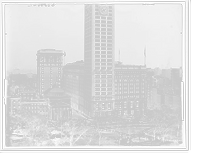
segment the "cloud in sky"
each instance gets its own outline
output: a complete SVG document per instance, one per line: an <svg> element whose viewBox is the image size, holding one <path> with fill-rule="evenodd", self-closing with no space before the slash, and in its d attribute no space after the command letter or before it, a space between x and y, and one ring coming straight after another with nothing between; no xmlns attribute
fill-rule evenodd
<svg viewBox="0 0 200 162"><path fill-rule="evenodd" d="M36 70L36 56L37 50L41 49L50 48L64 50L67 54L65 63L72 62L83 59L84 53L84 5L57 5L54 7L28 7L28 5L6 5L5 10L6 44L7 68L9 70L17 68L24 69L32 69ZM124 63L131 64L143 64L144 56L144 49L146 45L147 61L147 67L160 67L164 68L175 67L181 67L182 45L182 5L178 4L157 4L155 5L115 5L115 57L118 61L118 52L120 49L120 58Z"/></svg>

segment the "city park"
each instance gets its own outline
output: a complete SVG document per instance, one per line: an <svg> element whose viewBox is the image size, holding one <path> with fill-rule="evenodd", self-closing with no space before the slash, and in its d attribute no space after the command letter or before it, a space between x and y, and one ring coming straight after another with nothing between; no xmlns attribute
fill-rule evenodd
<svg viewBox="0 0 200 162"><path fill-rule="evenodd" d="M47 118L42 115L34 115L25 113L17 114L10 116L7 132L6 133L6 145L14 147L46 146L53 147L57 146L61 147L82 146L155 146L174 145L178 145L182 143L181 122L180 118L177 114L179 113L173 111L164 113L160 111L154 110L150 112L139 120L124 118L97 118L93 119L87 118L77 111L73 111L72 118L66 121L51 121Z"/></svg>

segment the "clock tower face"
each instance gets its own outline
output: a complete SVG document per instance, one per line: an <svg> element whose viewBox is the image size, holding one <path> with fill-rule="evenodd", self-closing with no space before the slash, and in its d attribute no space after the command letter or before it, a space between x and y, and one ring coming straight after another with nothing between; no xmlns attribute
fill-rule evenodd
<svg viewBox="0 0 200 162"><path fill-rule="evenodd" d="M101 15L107 15L108 13L108 6L104 5L100 5L99 7L99 11Z"/></svg>

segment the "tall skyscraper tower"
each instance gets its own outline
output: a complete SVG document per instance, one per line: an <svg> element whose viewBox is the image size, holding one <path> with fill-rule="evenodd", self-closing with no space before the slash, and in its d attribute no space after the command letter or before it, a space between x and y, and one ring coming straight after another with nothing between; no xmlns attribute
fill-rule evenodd
<svg viewBox="0 0 200 162"><path fill-rule="evenodd" d="M84 42L84 51L85 73L85 82L84 86L85 90L84 92L85 94L86 108L89 113L93 116L103 116L111 114L114 107L114 49L115 45L114 38L114 5L96 4L90 4L85 6L85 11Z"/></svg>
<svg viewBox="0 0 200 162"><path fill-rule="evenodd" d="M38 91L41 95L46 90L53 87L55 84L59 89L60 87L61 79L62 75L62 71L63 61L64 56L66 56L65 52L61 51L62 50L48 49L42 49L37 52L37 75L38 79L37 83Z"/></svg>

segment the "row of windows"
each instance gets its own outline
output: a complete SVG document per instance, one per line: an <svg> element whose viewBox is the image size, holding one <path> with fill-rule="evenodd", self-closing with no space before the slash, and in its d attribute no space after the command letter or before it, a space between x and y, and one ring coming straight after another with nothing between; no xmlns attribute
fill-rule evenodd
<svg viewBox="0 0 200 162"><path fill-rule="evenodd" d="M117 66L116 68L116 72L119 76L125 74L130 74L130 73L134 74L138 74L142 77L146 77L145 73L144 75L145 71L146 70L137 69L133 68L135 69L117 69Z"/></svg>
<svg viewBox="0 0 200 162"><path fill-rule="evenodd" d="M106 63L108 64L104 63L95 63L95 66L112 66L112 63Z"/></svg>
<svg viewBox="0 0 200 162"><path fill-rule="evenodd" d="M104 51L102 50L107 50L107 53L111 53L112 52L112 48L110 47L95 47L96 52L98 50Z"/></svg>
<svg viewBox="0 0 200 162"><path fill-rule="evenodd" d="M98 10L97 12L96 10L95 15L101 15ZM108 16L112 16L112 13L109 13Z"/></svg>
<svg viewBox="0 0 200 162"><path fill-rule="evenodd" d="M112 87L112 84L95 84L95 87Z"/></svg>
<svg viewBox="0 0 200 162"><path fill-rule="evenodd" d="M49 56L47 54L46 59L48 60L49 59L53 59L53 57L54 57L55 61L57 58L58 57L59 60L61 58L61 56ZM42 59L44 59L44 56L41 56Z"/></svg>
<svg viewBox="0 0 200 162"><path fill-rule="evenodd" d="M101 96L97 96L99 97L94 97L94 100L112 100L112 97L109 97L105 96L107 97Z"/></svg>
<svg viewBox="0 0 200 162"><path fill-rule="evenodd" d="M99 58L103 58L112 59L113 56L111 55L95 55L95 59Z"/></svg>
<svg viewBox="0 0 200 162"><path fill-rule="evenodd" d="M104 39L95 39L95 42L108 43L112 43L112 40L108 39L110 40Z"/></svg>
<svg viewBox="0 0 200 162"><path fill-rule="evenodd" d="M44 75L41 75L41 77L44 77ZM58 75L58 77L61 77L61 75ZM53 77L51 74L50 77Z"/></svg>
<svg viewBox="0 0 200 162"><path fill-rule="evenodd" d="M103 104L100 105L101 104L97 105L94 106L96 110L106 110L104 109L109 110L113 109L112 108L112 105L111 104L107 104L103 105Z"/></svg>
<svg viewBox="0 0 200 162"><path fill-rule="evenodd" d="M112 67L95 67L95 70L99 70L103 71L106 70L108 74L109 73L113 73L109 71L112 70Z"/></svg>
<svg viewBox="0 0 200 162"><path fill-rule="evenodd" d="M42 74L44 74L44 71L41 71ZM59 75L61 72L62 71L58 71ZM52 71L49 72L52 74Z"/></svg>
<svg viewBox="0 0 200 162"><path fill-rule="evenodd" d="M95 95L112 95L112 92L106 92L108 93L104 92L100 92L102 93L98 92L95 92Z"/></svg>
<svg viewBox="0 0 200 162"><path fill-rule="evenodd" d="M57 62L57 60L52 61L54 60L50 60L50 62ZM46 62L49 62L49 60L46 60ZM61 62L61 60L58 60L58 62ZM43 62L44 62L44 60L40 60Z"/></svg>
<svg viewBox="0 0 200 162"><path fill-rule="evenodd" d="M44 64L41 64L41 66L44 66ZM50 64L50 66L53 66L53 64ZM58 66L61 66L61 64L58 64ZM47 64L46 66L48 66ZM55 63L55 65L56 65L56 64Z"/></svg>
<svg viewBox="0 0 200 162"><path fill-rule="evenodd" d="M105 47L103 46L112 47L112 44L104 43L99 44L101 43L95 43L95 46L98 46Z"/></svg>
<svg viewBox="0 0 200 162"><path fill-rule="evenodd" d="M95 62L112 62L112 59L95 59Z"/></svg>
<svg viewBox="0 0 200 162"><path fill-rule="evenodd" d="M95 24L98 23L103 23L112 24L112 21L108 20L106 20L108 21L104 20L99 21L101 20L95 20Z"/></svg>
<svg viewBox="0 0 200 162"><path fill-rule="evenodd" d="M112 85L112 80L100 79L102 80L96 79L95 78L95 83L100 83L104 84L102 83L106 84L107 83L111 83Z"/></svg>
<svg viewBox="0 0 200 162"><path fill-rule="evenodd" d="M112 20L112 17L100 16L95 16L95 19L100 19L107 20L105 19L109 20Z"/></svg>
<svg viewBox="0 0 200 162"><path fill-rule="evenodd" d="M112 28L104 27L106 28L103 27L99 28L101 27L96 27L95 29L95 33L99 31L100 33L100 31L103 32L108 31L106 32L111 32L112 34Z"/></svg>
<svg viewBox="0 0 200 162"><path fill-rule="evenodd" d="M44 70L43 66L41 69L42 70ZM60 66L58 69L59 70L61 70ZM50 67L50 70L52 70L52 67ZM45 68L46 70L48 69L46 68Z"/></svg>
<svg viewBox="0 0 200 162"><path fill-rule="evenodd" d="M104 36L99 37L101 36L99 35L95 35L95 39L101 39L99 38L103 39L107 39L110 40L108 39L112 40L112 36L106 36L108 37Z"/></svg>
<svg viewBox="0 0 200 162"><path fill-rule="evenodd" d="M112 88L95 88L95 91L112 91Z"/></svg>
<svg viewBox="0 0 200 162"><path fill-rule="evenodd" d="M105 27L112 28L113 25L111 24L95 24L95 27ZM90 25L91 25L91 24L90 23Z"/></svg>
<svg viewBox="0 0 200 162"><path fill-rule="evenodd" d="M102 56L102 57L107 56L105 55L103 56L103 54L110 54L110 56L109 57L111 57L112 55L111 54L112 54L112 51L109 50L109 51L105 51L106 50L98 51L96 49L95 54L96 56ZM101 55L98 55L98 54L101 54ZM108 56L108 55L107 55Z"/></svg>
<svg viewBox="0 0 200 162"><path fill-rule="evenodd" d="M103 70L105 71L101 70L102 71L97 71L99 72L95 71L95 75L99 74L97 75L103 75L108 74L106 75L110 74L111 76L112 72L113 71L107 71Z"/></svg>
<svg viewBox="0 0 200 162"><path fill-rule="evenodd" d="M101 78L112 78L112 75L95 75L95 78L98 78L96 79Z"/></svg>

